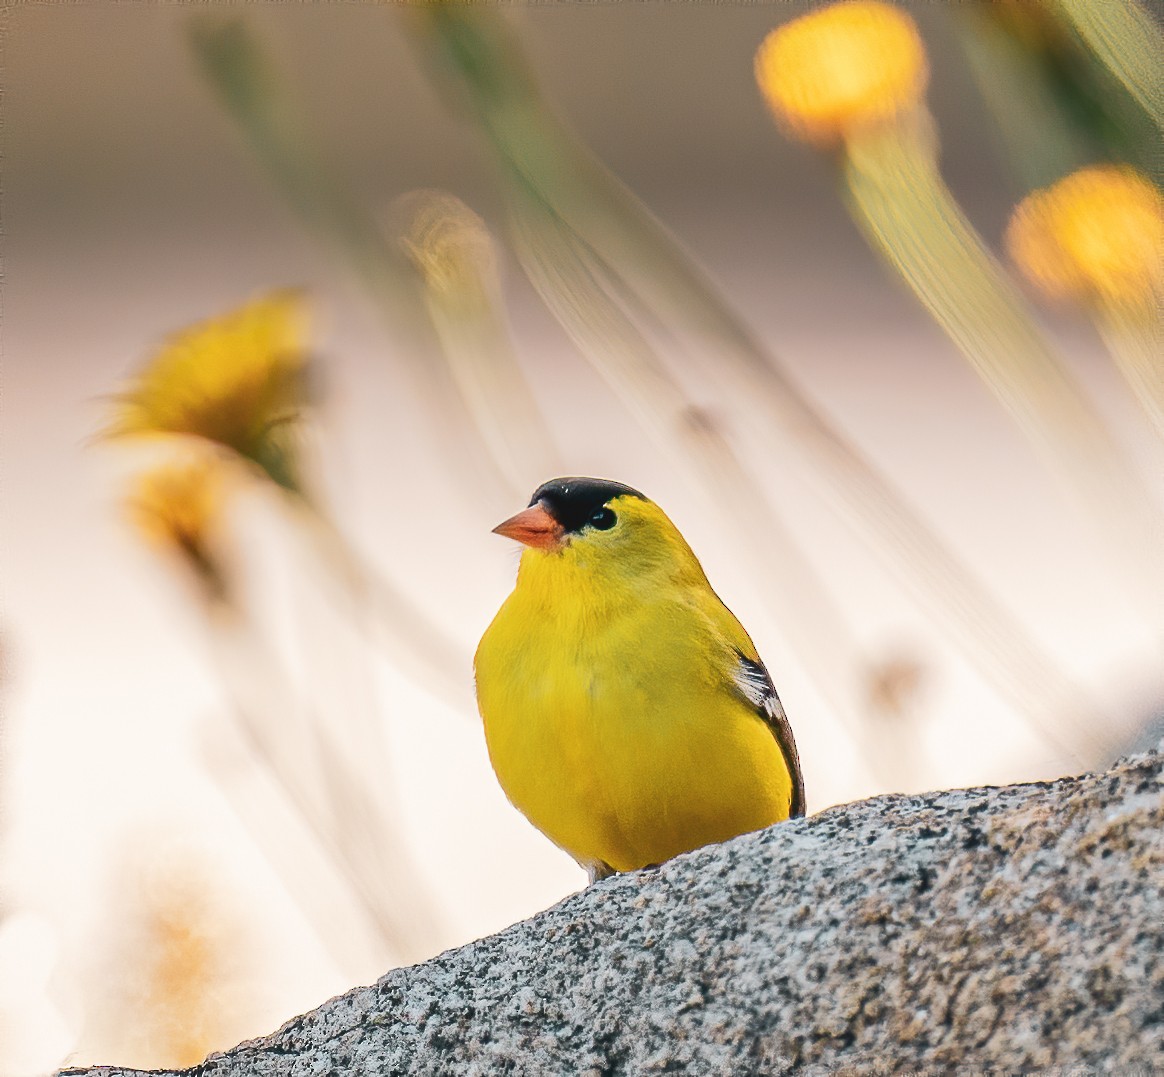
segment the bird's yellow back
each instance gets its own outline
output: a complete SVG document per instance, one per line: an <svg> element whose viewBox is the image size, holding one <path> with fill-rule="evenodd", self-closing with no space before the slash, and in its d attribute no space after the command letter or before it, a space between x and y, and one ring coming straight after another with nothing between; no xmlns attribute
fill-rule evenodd
<svg viewBox="0 0 1164 1077"><path fill-rule="evenodd" d="M661 510L646 498L622 496L609 502L619 521L609 530L584 530L559 548L524 551L515 588L482 638L475 660L478 696L491 762L508 797L540 830L594 872L634 869L787 818L800 795L794 745L789 759L761 709L741 690L738 674L741 658L762 672L754 646L740 624L713 592L693 552Z"/></svg>

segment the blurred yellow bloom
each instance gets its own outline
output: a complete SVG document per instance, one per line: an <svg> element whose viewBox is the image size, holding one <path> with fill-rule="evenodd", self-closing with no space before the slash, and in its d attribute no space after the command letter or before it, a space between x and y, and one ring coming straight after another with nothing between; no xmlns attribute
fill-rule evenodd
<svg viewBox="0 0 1164 1077"><path fill-rule="evenodd" d="M148 1023L150 1044L164 1064L182 1067L195 1066L214 1048L221 1049L229 1043L217 1038L218 1027L226 1023L220 1011L222 1004L217 982L229 958L221 937L222 929L215 921L205 882L191 872L187 876L168 880L168 892L159 893L145 915L148 946L143 949L152 965L145 978L143 1008Z"/></svg>
<svg viewBox="0 0 1164 1077"><path fill-rule="evenodd" d="M487 300L488 282L496 278L497 270L493 241L483 220L459 199L441 192L425 191L407 200L406 206L411 212L410 226L402 239L405 250L423 278L426 286L442 304L454 307L467 305L475 309Z"/></svg>
<svg viewBox="0 0 1164 1077"><path fill-rule="evenodd" d="M1006 244L1013 260L1027 277L1049 295L1120 305L1136 305L1157 301L1164 292L1164 198L1151 180L1127 166L1094 166L1074 172L1052 186L1032 193L1014 211L1006 232Z"/></svg>
<svg viewBox="0 0 1164 1077"><path fill-rule="evenodd" d="M116 1058L120 1064L143 1069L195 1067L213 1050L223 1050L263 1029L262 989L256 977L255 922L243 913L239 895L220 861L198 846L164 831L138 833L120 861L111 866L116 885L104 915L86 993L86 1023L78 1053L87 1059Z"/></svg>
<svg viewBox="0 0 1164 1077"><path fill-rule="evenodd" d="M126 508L130 520L145 539L157 547L178 555L213 598L222 598L225 593L225 583L218 558L212 549L214 533L221 517L225 496L226 479L223 460L208 453L200 453L175 462L167 462L139 476L134 490L127 499Z"/></svg>
<svg viewBox="0 0 1164 1077"><path fill-rule="evenodd" d="M865 125L882 122L917 104L926 86L928 70L924 47L913 20L897 7L871 0L834 4L796 19L768 34L756 54L755 73L758 84L774 115L797 137L816 143L832 144Z"/></svg>
<svg viewBox="0 0 1164 1077"><path fill-rule="evenodd" d="M303 294L284 290L262 297L222 316L193 326L172 336L142 370L128 391L118 398L118 412L106 435L186 434L201 437L227 447L259 465L277 484L296 489L291 429L306 403L307 311Z"/></svg>

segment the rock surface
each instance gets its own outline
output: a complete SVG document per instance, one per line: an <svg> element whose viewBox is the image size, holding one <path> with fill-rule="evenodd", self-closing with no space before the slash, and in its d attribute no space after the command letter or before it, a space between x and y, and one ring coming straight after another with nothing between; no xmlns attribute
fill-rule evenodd
<svg viewBox="0 0 1164 1077"><path fill-rule="evenodd" d="M418 1074L837 1074L1014 1072L1148 1074L1164 1071L1164 756L1152 753L1124 760L1107 773L1025 785L871 799L688 854L657 869L600 882L525 923L333 999L270 1036L214 1056L187 1074L233 1077ZM99 1068L63 1072L122 1077L142 1071Z"/></svg>

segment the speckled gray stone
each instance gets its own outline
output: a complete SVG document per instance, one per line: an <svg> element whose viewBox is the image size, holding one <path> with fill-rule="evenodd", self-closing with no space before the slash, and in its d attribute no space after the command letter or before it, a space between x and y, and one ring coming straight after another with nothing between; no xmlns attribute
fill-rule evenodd
<svg viewBox="0 0 1164 1077"><path fill-rule="evenodd" d="M524 923L330 1001L273 1034L211 1058L187 1074L233 1077L416 1074L803 1074L808 1075L1041 1073L1056 1075L1164 1073L1164 756L1153 752L1124 760L1107 773L1052 782L867 800L682 856L658 869L602 881ZM141 1071L102 1068L65 1072L118 1077Z"/></svg>

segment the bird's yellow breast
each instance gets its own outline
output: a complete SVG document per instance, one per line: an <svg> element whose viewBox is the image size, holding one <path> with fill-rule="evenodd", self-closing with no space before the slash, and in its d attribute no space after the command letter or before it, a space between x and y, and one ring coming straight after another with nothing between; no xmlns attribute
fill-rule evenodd
<svg viewBox="0 0 1164 1077"><path fill-rule="evenodd" d="M518 585L482 638L475 660L478 697L491 762L506 794L533 824L585 866L603 863L617 870L631 870L789 817L793 779L772 731L732 684L733 647L752 647L742 629L710 589L695 562L698 578L658 588L626 587L579 571L578 554L525 554Z"/></svg>

